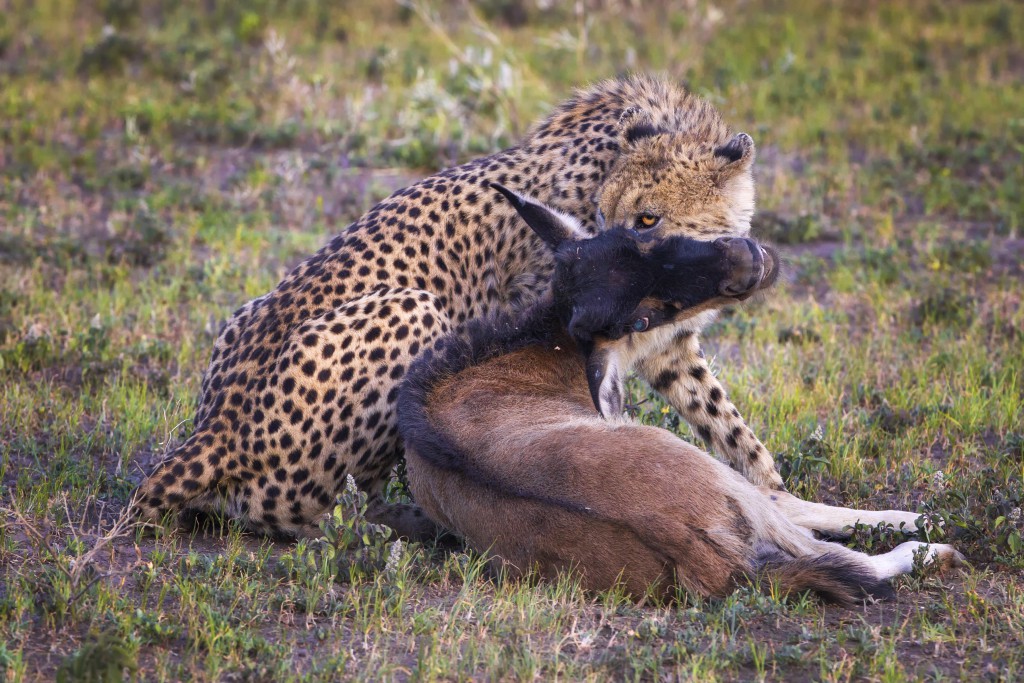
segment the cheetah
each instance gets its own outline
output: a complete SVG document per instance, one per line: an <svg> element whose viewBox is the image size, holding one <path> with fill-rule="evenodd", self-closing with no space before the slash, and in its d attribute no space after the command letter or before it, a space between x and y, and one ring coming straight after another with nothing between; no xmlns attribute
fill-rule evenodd
<svg viewBox="0 0 1024 683"><path fill-rule="evenodd" d="M614 224L627 225L650 238L679 235L702 239L747 236L754 207L754 142L747 133L731 133L714 106L669 81L637 74L600 83L577 92L510 149L437 173L390 195L287 274L274 290L241 306L222 327L203 380L192 434L143 481L132 500L142 519L154 521L184 510L221 513L260 534L318 537L318 522L350 475L370 496L369 516L407 537L429 535L434 527L415 505L385 505L382 490L403 453L394 409L401 379L412 362L450 333L462 333L471 321L502 312L515 312L536 301L548 285L553 259L515 210L489 183L496 182L578 220L589 235ZM749 428L704 360L697 333L716 316L707 310L665 333L648 335L635 364L640 375L676 409L697 434L752 483L782 489L772 456Z"/></svg>
<svg viewBox="0 0 1024 683"><path fill-rule="evenodd" d="M452 335L438 354L421 356L410 368L400 390L398 409L410 488L429 516L489 556L490 567L518 577L532 570L549 579L567 572L579 577L582 587L602 592L618 585L635 598L653 593L670 599L680 587L694 594L721 598L758 571L769 573L784 593L812 590L828 601L850 606L866 596L892 597L889 578L912 570L916 553L941 567L959 566L964 558L951 546L910 541L876 558L813 537L812 529L841 536L857 523L889 523L916 531L917 514L899 511L871 512L810 503L783 492L754 487L737 473L666 430L622 419L622 361L640 339L706 308L738 302L771 285L778 272L778 254L748 238L720 238L710 243L677 236L651 241L618 226L591 237L526 197L512 200L556 256L551 290L524 311L471 324L466 335Z"/></svg>

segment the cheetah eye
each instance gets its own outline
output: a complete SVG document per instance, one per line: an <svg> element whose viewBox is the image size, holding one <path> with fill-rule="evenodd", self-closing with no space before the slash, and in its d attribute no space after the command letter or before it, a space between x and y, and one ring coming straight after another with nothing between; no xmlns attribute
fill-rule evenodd
<svg viewBox="0 0 1024 683"><path fill-rule="evenodd" d="M649 318L645 317L633 321L631 328L634 332L642 332L648 329L649 325Z"/></svg>
<svg viewBox="0 0 1024 683"><path fill-rule="evenodd" d="M661 217L651 213L643 213L638 215L635 224L638 229L642 229L651 228L657 225L660 221Z"/></svg>

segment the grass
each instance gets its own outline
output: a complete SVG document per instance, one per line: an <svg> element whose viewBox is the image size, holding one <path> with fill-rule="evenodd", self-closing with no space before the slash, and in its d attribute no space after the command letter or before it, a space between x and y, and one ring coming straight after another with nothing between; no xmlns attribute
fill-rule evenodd
<svg viewBox="0 0 1024 683"><path fill-rule="evenodd" d="M1024 409L1022 276L1024 196L1024 9L1007 1L834 4L806 1L729 3L540 3L488 0L456 7L445 3L183 2L16 0L0 19L0 603L0 679L144 680L629 679L1014 680L1024 671ZM227 527L143 537L116 523L131 488L188 429L199 384L219 323L386 193L428 172L510 144L574 86L631 69L660 71L689 83L758 141L759 233L784 246L792 275L768 300L728 314L709 334L707 351L734 400L779 461L791 490L810 499L869 507L922 509L945 519L943 536L966 554L972 566L962 573L901 578L899 602L844 612L743 589L722 602L635 603L614 592L588 596L568 578L558 583L501 580L470 552L386 544L360 517L358 495L349 493L324 544L271 543ZM687 427L637 384L631 401L640 417L690 437ZM852 543L873 553L897 542L890 531L862 529ZM345 538L368 536L359 556L331 551Z"/></svg>

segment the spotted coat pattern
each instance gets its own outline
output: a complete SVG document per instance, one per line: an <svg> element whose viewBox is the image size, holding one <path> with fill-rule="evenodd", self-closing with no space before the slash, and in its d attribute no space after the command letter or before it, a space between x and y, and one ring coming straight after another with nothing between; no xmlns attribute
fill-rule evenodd
<svg viewBox="0 0 1024 683"><path fill-rule="evenodd" d="M607 81L577 93L531 131L518 146L438 173L389 196L291 271L272 292L244 304L228 321L217 339L202 385L194 432L141 484L134 502L145 519L187 509L224 512L259 533L318 536L317 523L351 474L371 498L370 516L411 537L430 533L431 525L414 506L383 505L380 493L402 454L394 408L400 381L411 361L451 331L462 331L469 320L520 308L540 296L551 272L550 256L508 203L489 184L492 180L573 216L591 233L611 224L634 226L660 235L683 234L699 238L748 234L754 199L752 175L753 143L746 134L732 135L713 106L672 84L646 76ZM689 328L642 351L641 373L719 453L757 485L782 486L771 456L746 425L703 359L695 333L712 318L712 314L690 320Z"/></svg>

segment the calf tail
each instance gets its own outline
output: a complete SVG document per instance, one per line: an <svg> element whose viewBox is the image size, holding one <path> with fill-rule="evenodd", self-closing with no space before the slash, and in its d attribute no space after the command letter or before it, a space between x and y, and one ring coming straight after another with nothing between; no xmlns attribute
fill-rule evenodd
<svg viewBox="0 0 1024 683"><path fill-rule="evenodd" d="M790 594L811 591L826 602L846 606L853 606L870 598L884 600L895 598L895 594L889 582L878 577L873 569L853 554L841 551L793 557L774 548L759 552L755 567L769 578L786 594Z"/></svg>

